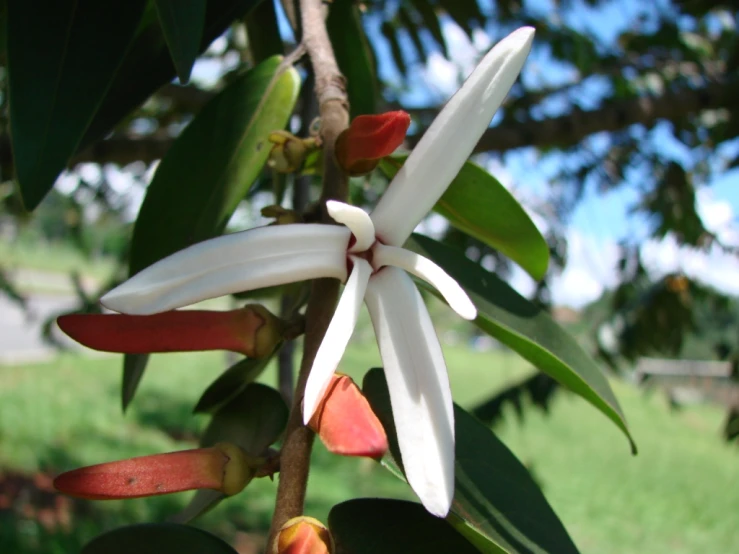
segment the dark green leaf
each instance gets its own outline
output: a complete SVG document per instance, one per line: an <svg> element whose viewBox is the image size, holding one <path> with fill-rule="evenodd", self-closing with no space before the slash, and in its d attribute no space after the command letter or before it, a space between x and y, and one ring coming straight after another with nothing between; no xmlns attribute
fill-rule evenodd
<svg viewBox="0 0 739 554"><path fill-rule="evenodd" d="M205 19L207 0L154 0L160 24L180 82L184 84L189 80L192 68L200 49Z"/></svg>
<svg viewBox="0 0 739 554"><path fill-rule="evenodd" d="M496 249L517 263L535 279L540 279L545 275L549 260L549 249L546 241L528 215L515 198L498 180L481 167L468 161L464 165L447 190L434 207L434 211L447 218L454 227ZM391 179L408 156L404 155L383 159L380 166L383 172Z"/></svg>
<svg viewBox="0 0 739 554"><path fill-rule="evenodd" d="M408 34L409 37L416 51L418 60L425 60L427 53L420 36L418 27L411 17L409 11L402 7L398 9L397 16L399 21Z"/></svg>
<svg viewBox="0 0 739 554"><path fill-rule="evenodd" d="M475 323L478 327L514 350L538 368L551 376L567 388L584 398L601 411L625 433L631 444L632 450L636 453L636 446L628 430L625 418L605 376L595 361L583 350L572 336L562 328L545 312L523 297L498 277L467 258L461 253L427 237L414 235L405 246L442 266L466 291L477 308L478 316Z"/></svg>
<svg viewBox="0 0 739 554"><path fill-rule="evenodd" d="M148 189L134 228L131 250L130 273L134 274L163 257L192 244L220 234L234 211L262 170L270 151L267 135L273 130L283 128L291 115L299 89L300 79L294 68L287 69L270 85L282 58L272 57L233 81L206 105L175 142L161 163Z"/></svg>
<svg viewBox="0 0 739 554"><path fill-rule="evenodd" d="M387 21L381 25L381 32L388 42L394 62L398 70L403 76L407 76L407 68L403 54L397 34L397 30L393 24Z"/></svg>
<svg viewBox="0 0 739 554"><path fill-rule="evenodd" d="M124 355L123 366L123 375L121 392L122 394L122 409L125 411L133 398L144 372L149 359L149 354L140 354L136 355Z"/></svg>
<svg viewBox="0 0 739 554"><path fill-rule="evenodd" d="M175 142L159 166L146 195L135 224L131 246L130 271L132 275L162 258L189 245L220 234L239 203L257 178L271 150L266 138L272 130L284 128L292 112L300 85L298 72L292 67L272 81L282 58L272 57L233 81L206 105ZM138 373L124 371L124 389L130 390L129 402L136 388L130 384L141 378Z"/></svg>
<svg viewBox="0 0 739 554"><path fill-rule="evenodd" d="M150 8L145 16L133 42L117 72L115 78L80 145L80 150L102 138L129 113L144 102L162 86L170 82L177 75L163 34L154 9ZM208 0L199 52L203 51L237 19L242 17L262 0ZM104 1L100 5L108 5Z"/></svg>
<svg viewBox="0 0 739 554"><path fill-rule="evenodd" d="M197 413L204 413L213 411L239 393L259 376L271 361L272 356L261 359L253 359L249 358L242 360L230 367L211 383L202 395L193 411Z"/></svg>
<svg viewBox="0 0 739 554"><path fill-rule="evenodd" d="M204 447L211 446L219 442L230 442L236 444L253 456L261 456L269 446L277 440L284 430L289 414L287 406L279 393L268 386L252 383L216 411L201 438L200 445ZM209 490L198 490L188 506L172 519L179 523L189 522L215 506L226 497L222 492Z"/></svg>
<svg viewBox="0 0 739 554"><path fill-rule="evenodd" d="M425 28L429 31L445 57L449 59L449 54L438 16L430 2L426 0L411 0L411 3L422 18Z"/></svg>
<svg viewBox="0 0 739 554"><path fill-rule="evenodd" d="M280 394L270 387L256 383L252 383L218 410L213 416L210 423L203 434L200 443L204 447L211 446L219 442L232 442L243 448L246 452L255 456L262 455L267 448L277 440L283 431L287 421L288 409Z"/></svg>
<svg viewBox="0 0 739 554"><path fill-rule="evenodd" d="M430 514L419 504L400 500L360 498L341 503L332 508L329 515L328 525L336 544L337 554L408 554L412 553L467 554L476 554L478 550L453 529L447 522Z"/></svg>
<svg viewBox="0 0 739 554"><path fill-rule="evenodd" d="M135 34L144 10L145 0L130 0L126 2L102 2L95 0L52 0L41 2L9 2L7 14L7 43L11 132L16 172L24 205L29 210L34 209L53 185L57 176L75 151L102 101Z"/></svg>
<svg viewBox="0 0 739 554"><path fill-rule="evenodd" d="M375 113L378 94L375 66L371 48L369 44L361 21L359 9L356 3L351 0L335 0L331 5L326 24L340 70L347 80L347 90L352 118L358 115Z"/></svg>
<svg viewBox="0 0 739 554"><path fill-rule="evenodd" d="M244 18L247 32L249 49L255 63L259 63L274 55L282 55L284 52L282 40L278 25L274 1L270 0L261 2Z"/></svg>
<svg viewBox="0 0 739 554"><path fill-rule="evenodd" d="M476 0L440 0L443 7L458 26L463 29L468 36L472 39L472 25L469 23L473 21L479 24L484 24L485 20L480 11Z"/></svg>
<svg viewBox="0 0 739 554"><path fill-rule="evenodd" d="M98 536L82 548L81 554L165 554L169 553L188 554L238 554L235 550L219 538L202 530L193 527L171 523L151 523L127 526L115 529Z"/></svg>
<svg viewBox="0 0 739 554"><path fill-rule="evenodd" d="M577 549L556 515L526 469L490 429L484 426L459 406L455 405L455 493L452 509L446 520L482 552L536 553L576 553ZM365 376L362 390L387 431L391 454L382 461L393 473L402 475L402 465L396 462L400 459L388 390L383 371L375 368Z"/></svg>

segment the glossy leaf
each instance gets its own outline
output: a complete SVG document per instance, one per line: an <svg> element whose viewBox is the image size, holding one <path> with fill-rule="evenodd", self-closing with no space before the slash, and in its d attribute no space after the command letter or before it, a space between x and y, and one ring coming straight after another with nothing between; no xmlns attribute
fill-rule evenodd
<svg viewBox="0 0 739 554"><path fill-rule="evenodd" d="M368 41L361 21L359 9L356 3L351 0L334 0L331 4L326 24L340 70L347 80L347 90L352 118L364 114L372 114L376 112L376 102L379 94L376 79L375 65L371 48Z"/></svg>
<svg viewBox="0 0 739 554"><path fill-rule="evenodd" d="M238 204L259 175L268 157L270 148L267 138L270 131L284 127L293 110L301 80L294 68L288 69L270 85L282 58L272 57L233 81L206 105L175 142L159 166L149 187L134 228L129 272L134 274L163 257L192 244L220 234Z"/></svg>
<svg viewBox="0 0 739 554"><path fill-rule="evenodd" d="M501 279L470 260L461 253L427 237L414 235L405 246L432 260L444 268L465 290L477 308L478 314L475 325L511 348L542 371L548 374L567 388L584 398L603 413L623 431L631 443L632 451L636 453L636 446L628 430L625 418L605 376L596 362L582 348L573 337L553 320L550 315L527 300Z"/></svg>
<svg viewBox="0 0 739 554"><path fill-rule="evenodd" d="M455 405L455 496L447 521L482 552L491 553L505 552L514 553L577 553L577 549L572 542L562 524L525 468L514 455L492 432L459 406ZM398 463L400 459L388 390L383 370L374 368L365 377L362 390L385 427L389 440L391 453L382 463L398 476L402 476L402 464Z"/></svg>
<svg viewBox="0 0 739 554"><path fill-rule="evenodd" d="M160 24L180 82L184 84L189 81L191 71L196 58L199 53L205 20L207 0L154 0Z"/></svg>
<svg viewBox="0 0 739 554"><path fill-rule="evenodd" d="M478 550L446 522L428 513L420 504L399 500L371 498L361 498L344 502L333 507L329 514L328 525L335 542L337 551L354 554L406 554L411 553L438 554L477 554Z"/></svg>
<svg viewBox="0 0 739 554"><path fill-rule="evenodd" d="M107 134L128 114L143 103L162 86L170 82L177 74L157 17L156 11L150 3L147 11L139 27L135 38L117 72L113 81L80 146L80 150L103 138ZM203 30L198 53L202 52L236 20L242 17L262 0L207 0Z"/></svg>
<svg viewBox="0 0 739 554"><path fill-rule="evenodd" d="M494 177L481 167L471 162L466 162L447 190L434 207L434 211L445 217L456 228L496 249L517 263L535 279L541 279L546 272L549 260L549 249L546 241L526 212L511 193ZM391 180L408 156L402 155L384 159L380 165L381 170Z"/></svg>
<svg viewBox="0 0 739 554"><path fill-rule="evenodd" d="M268 386L252 383L216 411L202 436L200 443L202 447L211 446L219 442L230 442L239 446L252 456L261 456L270 445L277 441L286 426L288 415L288 409L279 393ZM176 522L183 523L191 521L212 508L225 498L225 494L210 490L198 490L186 508L172 519Z"/></svg>
<svg viewBox="0 0 739 554"><path fill-rule="evenodd" d="M135 34L144 10L145 0L129 0L125 2L100 2L96 0L56 0L41 2L9 2L7 8L7 44L11 132L15 165L21 196L26 209L33 210L48 192L78 146L113 79Z"/></svg>
<svg viewBox="0 0 739 554"><path fill-rule="evenodd" d="M260 359L245 358L230 367L211 383L201 396L193 411L195 413L201 413L212 412L238 394L259 376L272 360L271 356Z"/></svg>
<svg viewBox="0 0 739 554"><path fill-rule="evenodd" d="M267 138L270 131L283 128L293 110L300 84L297 71L292 67L272 81L282 58L272 57L233 81L206 105L175 142L159 166L141 207L134 229L131 247L130 271L132 275L158 260L189 245L220 234L237 206L257 178L269 155L270 148ZM124 388L131 396L124 398L124 406L129 402L136 387L130 385L141 378L140 372L124 371ZM137 369L143 371L142 364L136 364Z"/></svg>
<svg viewBox="0 0 739 554"><path fill-rule="evenodd" d="M219 538L205 531L189 526L170 523L148 523L117 528L98 536L82 548L81 554L161 554L165 553L198 554L238 554L233 548Z"/></svg>

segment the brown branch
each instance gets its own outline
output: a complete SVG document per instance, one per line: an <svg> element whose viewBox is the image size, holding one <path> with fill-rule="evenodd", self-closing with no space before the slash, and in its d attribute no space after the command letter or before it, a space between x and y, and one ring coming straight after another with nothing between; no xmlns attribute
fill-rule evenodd
<svg viewBox="0 0 739 554"><path fill-rule="evenodd" d="M309 471L310 457L314 435L302 422L302 403L307 379L318 349L333 315L339 291L339 282L332 279L318 279L313 282L311 295L306 312L306 327L303 356L281 456L281 466L275 510L270 531L270 545L274 541L277 531L288 519L302 515ZM324 147L324 176L321 199L333 198L345 201L348 191L348 179L336 165L333 154L336 137L348 124L348 105L343 75L339 71L325 26L325 12L321 0L301 0L300 5L303 38L303 42L310 57L316 81L315 89L321 120L321 135ZM330 222L324 208L323 221Z"/></svg>
<svg viewBox="0 0 739 554"><path fill-rule="evenodd" d="M607 101L597 110L587 111L576 109L569 114L544 120L527 120L520 122L509 122L486 131L476 147L474 152L493 151L502 152L526 146L543 147L566 147L575 145L594 133L617 131L634 124L641 124L649 128L661 120L676 122L688 115L693 115L707 109L734 108L739 107L739 82L728 83L712 83L700 88L667 92L660 96ZM413 137L412 143L421 137Z"/></svg>
<svg viewBox="0 0 739 554"><path fill-rule="evenodd" d="M520 122L507 122L486 131L474 152L490 151L503 152L526 146L545 147L567 147L577 144L591 134L604 131L616 131L634 124L641 124L650 127L661 120L677 121L689 115L694 115L706 109L739 109L739 82L727 83L712 83L702 87L668 92L661 96L606 101L599 109L588 111L576 109L572 113L558 117L542 120L527 119ZM99 142L75 156L69 166L84 162L109 163L124 165L137 161L149 163L162 157L175 139L151 137L132 138L115 136ZM12 163L12 155L9 136L0 136L0 163L5 169ZM431 107L408 111L413 114L429 115L435 113ZM409 143L414 146L420 135L409 136ZM188 87L173 87L180 90Z"/></svg>

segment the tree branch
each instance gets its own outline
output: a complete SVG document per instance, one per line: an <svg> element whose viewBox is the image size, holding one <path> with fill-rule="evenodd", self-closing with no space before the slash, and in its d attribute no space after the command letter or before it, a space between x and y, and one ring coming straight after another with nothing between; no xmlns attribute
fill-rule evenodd
<svg viewBox="0 0 739 554"><path fill-rule="evenodd" d="M564 116L542 120L527 119L521 122L509 122L487 130L476 147L475 152L493 151L502 152L526 146L543 147L567 147L577 144L593 133L617 131L634 124L641 124L649 128L661 120L676 122L688 115L695 115L706 109L735 108L739 105L739 82L727 83L712 83L700 88L667 92L660 96L607 101L597 110L587 111L576 109ZM421 137L412 137L411 144L415 143Z"/></svg>
<svg viewBox="0 0 739 554"><path fill-rule="evenodd" d="M641 124L650 127L661 120L677 121L689 115L694 115L706 109L739 108L739 82L721 83L714 82L702 87L668 92L661 96L606 101L599 109L588 111L576 109L570 114L542 120L526 119L519 122L507 122L486 131L474 152L494 151L503 152L526 146L545 147L567 147L577 144L590 135L598 132L619 130L634 124ZM115 136L99 142L75 156L70 163L70 167L82 162L115 163L122 166L137 161L148 163L161 158L175 139L164 137L152 137L134 138ZM0 136L0 165L7 167L13 162L9 136ZM166 93L181 94L192 99L198 94L184 87L173 87L177 91L171 91L165 86ZM425 116L435 112L431 107L407 111ZM420 140L420 135L412 135L408 140L412 146ZM331 89L336 90L339 79Z"/></svg>
<svg viewBox="0 0 739 554"><path fill-rule="evenodd" d="M281 465L275 510L271 524L269 544L272 544L280 527L289 519L302 515L303 511L314 433L302 424L302 403L307 379L317 352L333 315L339 291L339 282L333 279L318 279L313 282L311 295L306 312L306 327L303 356L281 456ZM325 25L325 11L321 0L301 0L300 5L304 44L311 60L315 79L315 89L321 120L321 135L324 151L324 160L322 200L332 198L345 201L348 193L348 179L336 164L333 153L336 136L349 125L348 104L344 80L338 68ZM323 222L332 222L325 211L325 202L321 202Z"/></svg>

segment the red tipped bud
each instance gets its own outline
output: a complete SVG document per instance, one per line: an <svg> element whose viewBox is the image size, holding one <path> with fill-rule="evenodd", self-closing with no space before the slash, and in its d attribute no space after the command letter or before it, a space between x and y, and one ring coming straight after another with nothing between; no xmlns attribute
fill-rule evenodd
<svg viewBox="0 0 739 554"><path fill-rule="evenodd" d="M395 111L376 115L364 115L356 117L347 129L340 134L337 140L335 150L338 163L349 175L360 175L372 171L377 165L380 159L391 154L401 145L410 124L410 117L405 111Z"/></svg>
<svg viewBox="0 0 739 554"><path fill-rule="evenodd" d="M62 331L78 342L92 349L109 352L137 354L141 353L228 350L241 353L249 357L260 358L270 354L281 337L282 325L279 319L260 305L250 305L240 309L229 311L178 310L151 315L97 314L71 314L58 317L57 322Z"/></svg>
<svg viewBox="0 0 739 554"><path fill-rule="evenodd" d="M61 474L54 481L54 487L61 492L72 496L95 500L134 498L159 495L198 489L214 489L230 496L241 491L255 475L255 471L245 453L236 445L221 443L213 447L146 456L85 467Z"/></svg>
<svg viewBox="0 0 739 554"><path fill-rule="evenodd" d="M272 553L277 554L332 554L334 550L334 543L329 531L322 523L312 517L300 516L289 520L281 528L274 543Z"/></svg>
<svg viewBox="0 0 739 554"><path fill-rule="evenodd" d="M335 374L326 392L308 426L317 433L328 450L336 454L351 456L363 456L380 459L388 450L388 442L384 428L372 410L367 400L352 379L345 375Z"/></svg>

